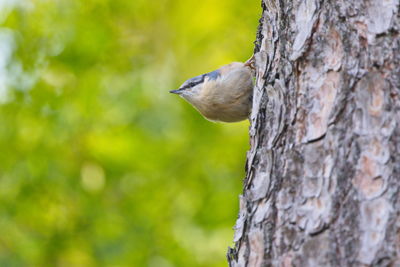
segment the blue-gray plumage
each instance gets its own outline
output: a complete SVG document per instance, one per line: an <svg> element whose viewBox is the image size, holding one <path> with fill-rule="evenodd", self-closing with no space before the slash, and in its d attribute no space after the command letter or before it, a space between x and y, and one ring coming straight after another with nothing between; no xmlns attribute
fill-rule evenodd
<svg viewBox="0 0 400 267"><path fill-rule="evenodd" d="M215 80L220 76L220 72L217 70L210 72L206 74L205 74L208 78L209 76L209 79Z"/></svg>
<svg viewBox="0 0 400 267"><path fill-rule="evenodd" d="M232 122L240 121L246 119L250 113L253 87L253 78L250 64L245 63L233 62L233 63L223 66L217 70L201 75L195 77L185 81L179 89L170 91L172 93L178 94L190 103L206 118L213 121Z"/></svg>

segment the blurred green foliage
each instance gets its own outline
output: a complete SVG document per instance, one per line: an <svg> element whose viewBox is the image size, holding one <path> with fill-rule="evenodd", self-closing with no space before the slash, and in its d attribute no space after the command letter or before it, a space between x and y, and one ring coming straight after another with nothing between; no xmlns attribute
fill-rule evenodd
<svg viewBox="0 0 400 267"><path fill-rule="evenodd" d="M167 91L176 88L186 79L207 72L232 61L243 61L251 56L259 14L259 3L239 0L29 0L2 0L0 6L0 142L0 266L147 266L154 267L187 266L226 266L225 253L233 238L233 228L238 210L238 202L244 170L245 155L248 148L247 122L235 124L217 124L204 120L189 104Z"/></svg>

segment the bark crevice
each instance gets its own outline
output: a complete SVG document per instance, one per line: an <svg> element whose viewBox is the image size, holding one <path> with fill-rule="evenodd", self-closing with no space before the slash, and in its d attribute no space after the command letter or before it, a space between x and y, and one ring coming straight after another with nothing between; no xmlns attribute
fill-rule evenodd
<svg viewBox="0 0 400 267"><path fill-rule="evenodd" d="M251 146L247 156L243 195L240 200L240 213L235 226L235 248L228 251L229 266L400 266L400 125L400 25L399 0L352 2L342 0L333 2L312 0L299 1L263 0L262 12L255 45L256 78L249 132Z"/></svg>

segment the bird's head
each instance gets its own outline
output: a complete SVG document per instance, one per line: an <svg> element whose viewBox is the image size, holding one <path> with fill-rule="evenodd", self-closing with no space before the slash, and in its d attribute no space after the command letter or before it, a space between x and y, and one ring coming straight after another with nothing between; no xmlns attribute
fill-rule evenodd
<svg viewBox="0 0 400 267"><path fill-rule="evenodd" d="M197 96L201 95L202 91L204 88L205 84L210 82L212 81L216 81L220 76L220 70L216 70L211 72L204 74L191 78L186 81L176 90L171 90L170 93L172 93L177 94L186 99L190 101L190 99L196 98Z"/></svg>

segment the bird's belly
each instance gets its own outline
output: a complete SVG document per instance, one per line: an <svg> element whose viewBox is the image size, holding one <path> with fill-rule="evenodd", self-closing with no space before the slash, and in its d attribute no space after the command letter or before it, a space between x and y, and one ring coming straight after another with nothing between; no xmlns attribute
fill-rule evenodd
<svg viewBox="0 0 400 267"><path fill-rule="evenodd" d="M214 104L214 105L203 110L199 109L200 113L206 118L209 120L213 121L230 122L236 122L244 120L248 118L250 107L250 102L248 103L236 103L238 104L233 106L231 105L228 107L224 105L219 104Z"/></svg>

